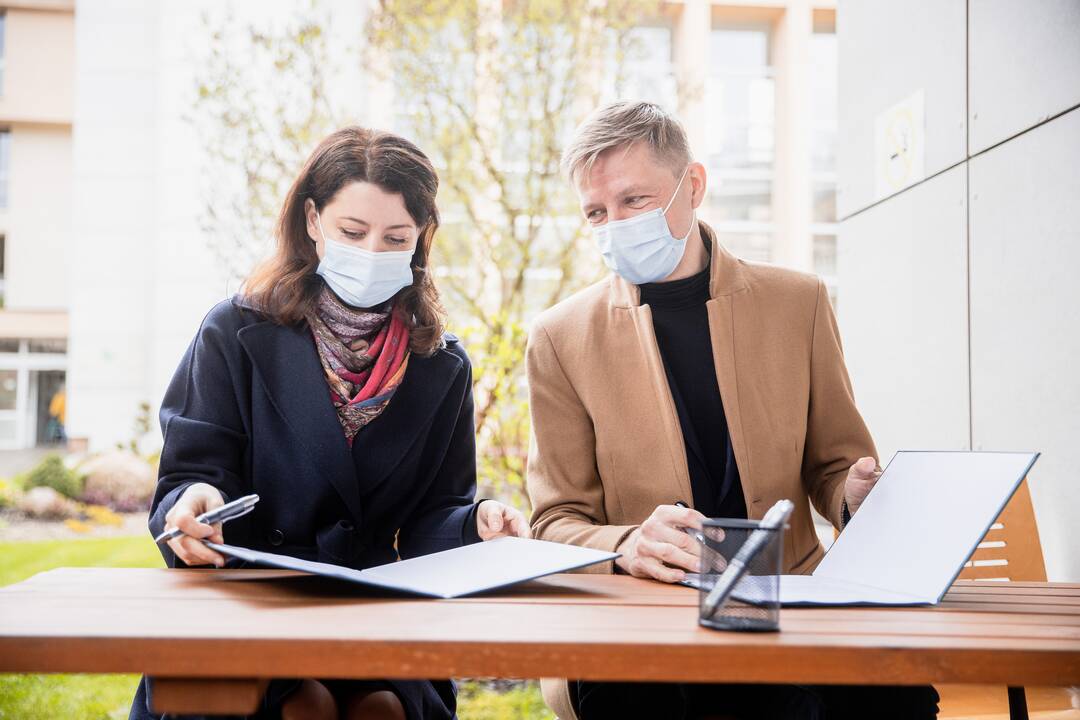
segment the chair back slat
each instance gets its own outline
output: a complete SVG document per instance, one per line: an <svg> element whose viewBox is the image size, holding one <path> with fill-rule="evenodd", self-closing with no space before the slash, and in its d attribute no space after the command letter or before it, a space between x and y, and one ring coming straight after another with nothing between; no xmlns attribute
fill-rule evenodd
<svg viewBox="0 0 1080 720"><path fill-rule="evenodd" d="M1045 565L1029 490L1025 479L974 552L959 575L959 579L978 580L1047 581Z"/></svg>

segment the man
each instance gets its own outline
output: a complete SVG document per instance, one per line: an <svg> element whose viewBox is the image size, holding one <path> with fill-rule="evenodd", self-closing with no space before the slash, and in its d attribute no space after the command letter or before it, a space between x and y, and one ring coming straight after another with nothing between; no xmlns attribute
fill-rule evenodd
<svg viewBox="0 0 1080 720"><path fill-rule="evenodd" d="M675 583L698 568L698 549L682 527L699 528L704 517L759 517L780 498L795 503L783 549L786 573L809 573L824 555L811 519L810 503L838 528L857 511L879 475L873 441L856 407L841 350L837 325L824 284L811 275L734 259L695 214L706 194L706 168L693 161L682 125L658 107L647 103L617 103L598 110L579 127L562 160L611 276L543 312L532 327L527 355L533 434L527 474L534 537L621 552L614 564L593 568ZM674 718L724 714L756 717L840 717L864 715L870 702L875 717L934 717L936 696L931 689L780 688L765 686L692 686L572 682L562 694L548 683L544 693L563 718L573 709L581 718L629 716Z"/></svg>

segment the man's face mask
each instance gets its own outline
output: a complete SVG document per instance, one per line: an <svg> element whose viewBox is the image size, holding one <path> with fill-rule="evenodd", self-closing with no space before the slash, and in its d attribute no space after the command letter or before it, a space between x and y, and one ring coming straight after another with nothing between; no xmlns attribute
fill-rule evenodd
<svg viewBox="0 0 1080 720"><path fill-rule="evenodd" d="M696 213L685 236L680 239L673 237L666 219L666 214L679 191L689 169L689 164L681 176L672 197L663 209L657 208L622 220L612 221L591 228L607 268L636 285L659 281L671 274L681 260L688 239L696 222Z"/></svg>

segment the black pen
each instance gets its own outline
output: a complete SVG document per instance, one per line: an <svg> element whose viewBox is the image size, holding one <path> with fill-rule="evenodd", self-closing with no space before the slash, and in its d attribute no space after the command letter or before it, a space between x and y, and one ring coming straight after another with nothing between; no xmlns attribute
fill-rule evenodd
<svg viewBox="0 0 1080 720"><path fill-rule="evenodd" d="M251 494L243 497L202 514L195 518L197 522L208 524L223 522L239 517L252 511L259 498L258 494ZM162 543L185 534L178 528L174 528L158 535L155 539L155 543Z"/></svg>

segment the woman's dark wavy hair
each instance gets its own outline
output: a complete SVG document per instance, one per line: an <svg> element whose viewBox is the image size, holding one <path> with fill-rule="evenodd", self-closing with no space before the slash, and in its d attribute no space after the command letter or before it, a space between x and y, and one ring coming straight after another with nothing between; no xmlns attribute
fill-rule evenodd
<svg viewBox="0 0 1080 720"><path fill-rule="evenodd" d="M282 325L298 325L312 309L322 287L322 280L315 273L319 260L313 243L307 233L305 203L310 198L320 212L344 186L353 181L371 182L386 192L402 195L409 214L419 230L419 238L412 260L413 283L397 295L397 306L410 325L410 350L420 355L430 355L441 346L446 314L428 267L432 239L440 223L435 201L439 177L428 157L413 143L397 135L353 126L341 129L324 139L308 158L288 192L277 223L275 253L258 266L244 282L241 292L243 303L257 309L272 321Z"/></svg>

